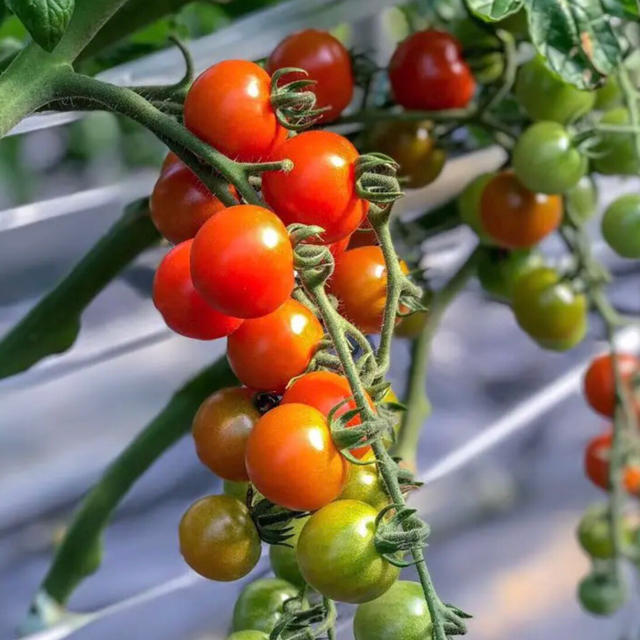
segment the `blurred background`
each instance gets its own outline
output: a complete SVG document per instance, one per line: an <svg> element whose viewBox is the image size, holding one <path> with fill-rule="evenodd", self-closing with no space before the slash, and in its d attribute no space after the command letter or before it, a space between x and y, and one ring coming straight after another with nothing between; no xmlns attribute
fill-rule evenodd
<svg viewBox="0 0 640 640"><path fill-rule="evenodd" d="M434 341L427 387L434 410L421 439L418 473L427 484L410 499L433 527L427 558L440 595L475 615L468 634L475 640L529 640L565 637L589 640L640 638L640 610L637 597L613 619L595 619L580 611L574 588L589 567L575 540L574 528L586 505L603 497L582 476L582 452L587 439L603 430L603 421L589 410L580 395L580 376L589 357L603 348L603 327L593 320L587 341L562 356L541 350L518 329L509 308L488 299L474 281L449 310ZM170 333L149 301L153 272L165 248L148 250L103 291L86 312L78 341L66 354L45 360L26 372L0 382L0 638L13 638L48 565L71 511L114 456L161 409L174 389L223 352L224 342L198 343ZM0 334L4 333L53 286L116 220L127 202L149 193L165 150L151 135L127 121L105 113L92 113L67 123L67 116L38 116L25 121L14 134L0 142ZM231 608L241 584L212 584L188 572L178 552L176 527L183 510L198 496L220 490L219 482L197 462L190 439L184 439L153 466L121 505L106 533L103 566L73 594L71 610L103 612L71 637L106 640L119 631L132 639L187 640L223 638L227 632ZM172 31L191 39L198 70L228 57L262 58L283 35L307 26L335 29L353 48L386 57L399 36L402 15L381 0L259 2L238 0L228 3L189 2L173 18L161 20L93 61L87 69L119 84L178 79L182 60L165 42ZM454 194L475 175L500 165L501 150L489 148L452 159L435 185L412 193L398 206L397 215L408 219ZM446 277L464 260L474 242L470 232L459 227L424 244L424 263L435 282ZM639 264L616 259L597 238L597 223L592 227L598 255L614 272L613 300L626 309L640 304ZM407 376L408 342L396 341L390 380L400 396ZM638 192L638 180L600 182L601 206L621 193ZM25 38L17 24L9 20L0 28L1 58L11 52L11 41ZM640 338L632 328L620 335L623 347L638 351ZM349 608L344 609L338 637L350 638ZM544 247L552 257L560 252L552 240ZM263 561L251 576L268 571Z"/></svg>

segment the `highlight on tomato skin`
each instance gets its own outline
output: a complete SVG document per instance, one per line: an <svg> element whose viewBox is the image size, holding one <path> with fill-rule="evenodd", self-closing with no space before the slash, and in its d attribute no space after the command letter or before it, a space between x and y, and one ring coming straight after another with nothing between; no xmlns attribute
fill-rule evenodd
<svg viewBox="0 0 640 640"><path fill-rule="evenodd" d="M597 412L612 419L615 412L616 399L615 378L612 354L605 353L592 360L585 374L583 384L585 397L590 406ZM640 375L640 358L630 353L617 353L616 359L620 374L625 386L625 392L630 395L631 404L640 410L640 399L634 399L632 383L634 378Z"/></svg>

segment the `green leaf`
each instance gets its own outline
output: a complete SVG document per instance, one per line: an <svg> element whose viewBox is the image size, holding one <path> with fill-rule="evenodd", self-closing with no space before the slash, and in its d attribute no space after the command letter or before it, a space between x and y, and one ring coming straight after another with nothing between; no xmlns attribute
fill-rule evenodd
<svg viewBox="0 0 640 640"><path fill-rule="evenodd" d="M591 89L599 85L606 76L614 72L622 62L623 53L622 46L611 22L612 17L600 0L525 0L529 23L529 29L532 41L538 50L547 60L550 67L564 79L582 89Z"/></svg>
<svg viewBox="0 0 640 640"><path fill-rule="evenodd" d="M515 13L521 9L522 5L522 0L467 0L467 4L470 10L477 16L486 21L499 21L510 15Z"/></svg>
<svg viewBox="0 0 640 640"><path fill-rule="evenodd" d="M148 215L148 201L144 199L128 206L124 214L60 283L35 306L0 342L0 379L22 372L46 356L63 352L72 346L79 332L81 314L102 289L136 256L159 240L159 235Z"/></svg>
<svg viewBox="0 0 640 640"><path fill-rule="evenodd" d="M68 25L74 10L75 0L11 0L11 7L13 11L19 18L32 37L34 41L47 51L52 51L61 39Z"/></svg>
<svg viewBox="0 0 640 640"><path fill-rule="evenodd" d="M637 0L602 0L602 4L605 10L612 15L620 18L633 20L640 17L640 9Z"/></svg>

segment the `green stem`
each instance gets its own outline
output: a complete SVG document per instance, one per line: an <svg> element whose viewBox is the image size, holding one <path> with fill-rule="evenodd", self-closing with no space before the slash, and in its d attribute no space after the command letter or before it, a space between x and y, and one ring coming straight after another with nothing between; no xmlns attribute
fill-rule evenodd
<svg viewBox="0 0 640 640"><path fill-rule="evenodd" d="M638 93L632 81L626 68L621 67L618 73L618 77L620 86L629 115L630 124L633 130L634 140L634 144L637 158L640 159L640 115L638 105Z"/></svg>

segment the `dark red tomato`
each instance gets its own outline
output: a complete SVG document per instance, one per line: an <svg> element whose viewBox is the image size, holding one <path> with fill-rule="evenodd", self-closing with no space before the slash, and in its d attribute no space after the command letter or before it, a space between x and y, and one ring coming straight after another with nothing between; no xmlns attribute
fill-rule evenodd
<svg viewBox="0 0 640 640"><path fill-rule="evenodd" d="M210 340L230 335L243 323L241 319L225 315L211 307L194 287L190 272L190 258L193 241L189 240L176 246L164 257L155 274L153 285L153 300L156 307L162 315L165 322L171 329L180 334L194 339Z"/></svg>
<svg viewBox="0 0 640 640"><path fill-rule="evenodd" d="M306 511L315 511L335 499L341 491L347 479L348 463L334 445L325 417L315 408L299 403L279 405L261 417L249 436L246 453L246 467L251 481L259 492L274 503L293 510Z"/></svg>
<svg viewBox="0 0 640 640"><path fill-rule="evenodd" d="M450 34L436 30L431 29L415 33L399 44L390 61L389 74L393 94L397 103L408 109L440 110L465 107L473 96L475 89L475 81L469 67L462 57L462 49L458 40Z"/></svg>
<svg viewBox="0 0 640 640"><path fill-rule="evenodd" d="M329 245L329 249L334 259L334 261L345 252L351 240L352 236L350 235L342 239Z"/></svg>
<svg viewBox="0 0 640 640"><path fill-rule="evenodd" d="M359 157L356 148L344 137L332 132L319 130L306 132L288 139L272 154L272 160L276 161L288 158L294 163L293 170L264 172L262 180L263 197L286 224L297 223L308 225L317 225L323 228L322 241L328 245L349 235L360 225L368 209L368 202L358 197L355 191L355 163Z"/></svg>
<svg viewBox="0 0 640 640"><path fill-rule="evenodd" d="M272 75L277 69L289 67L301 68L308 72L308 77L301 74L288 74L282 77L281 84L307 77L317 82L312 88L317 98L316 107L331 107L321 116L321 121L328 122L334 121L351 101L354 87L354 79L349 51L339 41L328 32L312 29L307 29L288 36L278 44L267 60L266 69Z"/></svg>
<svg viewBox="0 0 640 640"><path fill-rule="evenodd" d="M320 411L326 418L335 406L340 405L339 409L334 414L334 418L338 418L346 412L356 408L356 404L347 378L332 372L324 371L318 371L305 374L294 381L287 389L280 403L302 403L313 407ZM363 457L370 449L369 445L351 450L352 454L357 457ZM361 417L357 416L348 422L347 427L361 424ZM371 399L367 396L368 403L373 406Z"/></svg>
<svg viewBox="0 0 640 640"><path fill-rule="evenodd" d="M352 249L365 246L373 246L379 244L378 238L369 221L365 219L357 230L350 236L350 240L348 245L348 249Z"/></svg>
<svg viewBox="0 0 640 640"><path fill-rule="evenodd" d="M196 78L187 95L184 104L184 122L186 127L203 140L232 159L251 162L268 158L275 146L285 140L288 131L278 123L270 101L270 76L255 63L243 60L226 60L212 66Z"/></svg>
<svg viewBox="0 0 640 640"><path fill-rule="evenodd" d="M255 318L271 313L287 300L294 286L293 251L287 231L279 218L272 212L256 205L238 205L224 209L207 221L197 234L193 242L191 268L194 284L203 297L214 307L224 313L243 318Z"/></svg>
<svg viewBox="0 0 640 640"><path fill-rule="evenodd" d="M214 214L224 208L223 203L211 193L192 171L173 154L169 154L150 197L150 211L152 220L160 233L171 242L175 244L193 238L202 225ZM230 186L230 190L233 194L236 190Z"/></svg>
<svg viewBox="0 0 640 640"><path fill-rule="evenodd" d="M585 451L584 466L586 476L597 486L607 491L609 490L609 463L611 452L612 436L612 432L607 432L592 439L588 444ZM640 465L635 464L631 464L624 469L623 478L623 482L626 489L630 494L640 495Z"/></svg>
<svg viewBox="0 0 640 640"><path fill-rule="evenodd" d="M234 372L243 384L255 390L282 392L291 379L303 373L307 367L324 333L320 323L309 309L291 298L275 311L263 317L245 321L242 326L243 331L235 334L227 344L227 357Z"/></svg>
<svg viewBox="0 0 640 640"><path fill-rule="evenodd" d="M610 354L604 354L593 359L585 375L584 384L584 391L587 401L594 410L608 417L614 417L616 400L615 395L615 379L612 358ZM640 376L640 359L630 353L621 353L616 356L621 376L625 382L627 392L631 391L630 383L636 375Z"/></svg>

